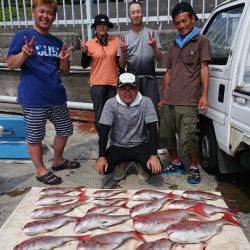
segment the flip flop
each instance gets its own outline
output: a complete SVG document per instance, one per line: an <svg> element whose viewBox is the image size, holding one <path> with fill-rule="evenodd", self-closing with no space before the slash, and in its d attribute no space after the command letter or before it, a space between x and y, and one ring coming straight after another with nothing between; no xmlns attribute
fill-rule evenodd
<svg viewBox="0 0 250 250"><path fill-rule="evenodd" d="M55 166L52 167L52 170L55 171L60 171L66 169L75 169L81 167L80 163L75 161L73 161L65 160L65 162L59 165Z"/></svg>
<svg viewBox="0 0 250 250"><path fill-rule="evenodd" d="M36 178L38 181L48 185L57 185L61 183L62 183L62 179L51 172L49 170L45 175L41 176L36 176Z"/></svg>

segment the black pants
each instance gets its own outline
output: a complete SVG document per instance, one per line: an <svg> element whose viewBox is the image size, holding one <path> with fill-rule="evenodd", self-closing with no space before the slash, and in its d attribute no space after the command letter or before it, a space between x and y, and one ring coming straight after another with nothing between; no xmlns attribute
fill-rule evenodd
<svg viewBox="0 0 250 250"><path fill-rule="evenodd" d="M91 98L93 103L95 116L95 126L98 133L98 126L102 111L105 104L107 100L115 96L116 94L116 88L115 86L107 85L93 85L90 90Z"/></svg>
<svg viewBox="0 0 250 250"><path fill-rule="evenodd" d="M157 106L160 99L159 94L158 86L157 84L157 80L152 78L145 77L141 78L138 77L137 79L137 83L139 88L140 93L144 96L145 96L149 97L152 101L156 109L157 112L158 110Z"/></svg>
<svg viewBox="0 0 250 250"><path fill-rule="evenodd" d="M134 147L129 147L131 148L124 147L110 146L107 151L107 154L108 168L105 174L109 174L113 172L114 171L117 164L124 162L128 162L133 161L140 164L143 168L145 172L152 175L152 174L151 170L147 168L147 162L150 157L149 145L147 143L143 143L139 145Z"/></svg>

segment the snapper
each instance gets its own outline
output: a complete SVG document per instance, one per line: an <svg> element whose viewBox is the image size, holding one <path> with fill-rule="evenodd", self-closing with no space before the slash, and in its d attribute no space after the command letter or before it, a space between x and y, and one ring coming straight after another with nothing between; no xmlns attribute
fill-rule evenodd
<svg viewBox="0 0 250 250"><path fill-rule="evenodd" d="M224 214L220 219L212 221L183 221L177 224L173 225L168 228L166 232L168 236L169 239L174 242L182 244L189 244L205 242L214 236L221 233L223 229L223 226L227 224L230 225L236 226L240 226L240 223L233 218L230 214Z"/></svg>

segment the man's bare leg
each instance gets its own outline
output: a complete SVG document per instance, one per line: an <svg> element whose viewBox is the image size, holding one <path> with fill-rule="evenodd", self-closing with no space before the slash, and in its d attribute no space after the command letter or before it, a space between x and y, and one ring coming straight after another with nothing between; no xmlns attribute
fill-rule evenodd
<svg viewBox="0 0 250 250"><path fill-rule="evenodd" d="M43 151L42 144L41 142L39 143L28 143L28 147L29 153L31 157L31 159L36 168L36 176L41 176L45 175L48 171L45 165L44 166L43 157Z"/></svg>
<svg viewBox="0 0 250 250"><path fill-rule="evenodd" d="M179 157L176 149L167 149L170 155L172 163L180 163L181 161Z"/></svg>
<svg viewBox="0 0 250 250"><path fill-rule="evenodd" d="M63 157L64 148L65 148L68 138L69 137L61 137L55 136L54 141L54 157L52 166L56 166L61 164L65 162L65 159Z"/></svg>

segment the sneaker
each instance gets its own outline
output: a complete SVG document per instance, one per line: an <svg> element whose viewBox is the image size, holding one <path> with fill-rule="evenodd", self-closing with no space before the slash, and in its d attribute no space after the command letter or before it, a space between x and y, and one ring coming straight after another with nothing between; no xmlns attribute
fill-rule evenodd
<svg viewBox="0 0 250 250"><path fill-rule="evenodd" d="M149 174L145 172L141 165L139 164L135 164L135 167L137 171L138 175L138 177L142 180L148 180L149 178Z"/></svg>
<svg viewBox="0 0 250 250"><path fill-rule="evenodd" d="M115 169L114 172L113 178L116 180L120 180L124 178L126 176L127 170L128 170L130 166L128 162L124 162L119 164L118 164Z"/></svg>
<svg viewBox="0 0 250 250"><path fill-rule="evenodd" d="M199 170L198 168L191 168L193 167L189 168L188 173L187 182L191 184L199 184L201 181Z"/></svg>
<svg viewBox="0 0 250 250"><path fill-rule="evenodd" d="M181 173L185 173L185 168L183 162L177 163L178 164L171 162L169 165L161 167L163 168L161 172L161 174L166 174Z"/></svg>

